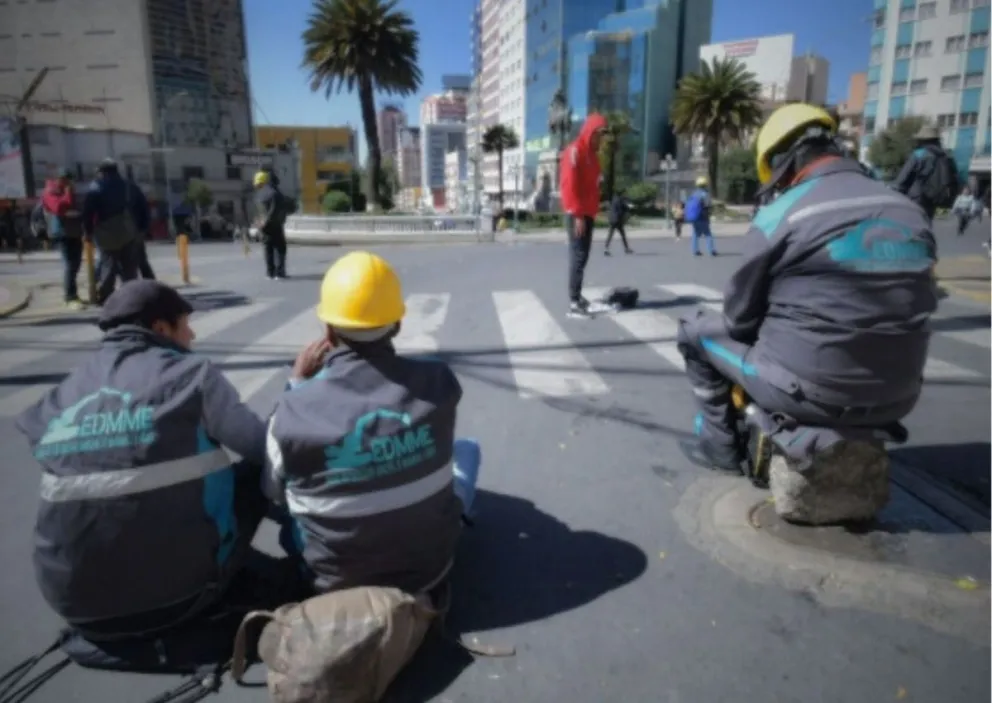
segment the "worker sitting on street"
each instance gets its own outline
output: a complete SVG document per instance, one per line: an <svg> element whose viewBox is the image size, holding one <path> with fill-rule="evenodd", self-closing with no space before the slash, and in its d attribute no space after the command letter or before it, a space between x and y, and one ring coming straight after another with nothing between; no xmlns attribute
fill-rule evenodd
<svg viewBox="0 0 992 703"><path fill-rule="evenodd" d="M711 467L738 473L746 451L736 430L731 398L732 384L740 385L759 408L794 419L797 423L826 427L881 427L900 421L914 408L919 398L930 335L928 319L938 304L931 274L936 246L927 217L912 201L866 175L856 160L844 158L835 138L837 126L824 109L798 102L781 107L771 115L757 136L757 170L766 202L757 213L746 236L742 261L726 287L722 312L703 310L681 320L677 342L700 410L696 424L700 452ZM773 190L779 195L770 201L765 196Z"/></svg>
<svg viewBox="0 0 992 703"><path fill-rule="evenodd" d="M295 546L302 552L314 589L321 592L363 586L395 587L412 594L427 592L442 584L452 564L463 512L471 501L459 502L459 497L472 494L479 452L476 443L454 439L457 406L463 393L453 370L442 360L404 357L396 353L393 343L406 310L399 280L391 265L375 254L358 250L341 258L328 270L321 285L317 316L326 326L322 337L308 346L269 422L267 444L266 492L275 503L285 505L295 522ZM453 463L460 452L472 455L473 467L467 470L470 485L453 481Z"/></svg>
<svg viewBox="0 0 992 703"><path fill-rule="evenodd" d="M18 425L43 469L34 556L35 573L44 599L87 642L117 641L130 643L115 653L93 654L93 659L122 658L116 669L140 668L144 649L155 643L147 637L202 624L201 641L216 636L219 649L230 648L234 629L219 633L218 609L225 608L234 592L258 594L245 567L254 533L269 507L260 487L265 454L265 424L245 404L215 364L190 349L195 336L188 322L193 307L173 289L151 279L126 283L106 300L98 322L105 334L98 350L20 418ZM165 644L158 670L168 671L167 661L184 656L180 644ZM246 608L280 606L286 593L272 593L272 600L243 603ZM245 458L235 464L225 448Z"/></svg>

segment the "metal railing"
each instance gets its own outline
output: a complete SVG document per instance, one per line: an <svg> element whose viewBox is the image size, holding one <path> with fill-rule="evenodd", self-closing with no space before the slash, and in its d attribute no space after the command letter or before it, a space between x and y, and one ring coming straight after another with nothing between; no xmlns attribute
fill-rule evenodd
<svg viewBox="0 0 992 703"><path fill-rule="evenodd" d="M336 236L357 237L361 236L376 237L386 237L401 239L406 236L429 236L442 242L446 236L463 238L474 237L482 241L491 241L493 234L492 218L460 214L440 214L436 215L384 215L380 216L358 215L295 215L288 218L285 225L287 237L318 240L323 239L333 240Z"/></svg>

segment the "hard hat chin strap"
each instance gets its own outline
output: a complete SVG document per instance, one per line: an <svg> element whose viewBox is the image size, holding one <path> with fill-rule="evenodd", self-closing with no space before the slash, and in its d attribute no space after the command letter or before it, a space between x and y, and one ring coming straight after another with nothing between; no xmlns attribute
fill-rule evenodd
<svg viewBox="0 0 992 703"><path fill-rule="evenodd" d="M788 150L772 157L772 177L756 194L759 203L764 204L770 201L776 191L782 192L790 187L795 176L802 168L815 159L830 154L842 155L842 146L834 133L821 125L813 125L808 127L798 138L794 140Z"/></svg>

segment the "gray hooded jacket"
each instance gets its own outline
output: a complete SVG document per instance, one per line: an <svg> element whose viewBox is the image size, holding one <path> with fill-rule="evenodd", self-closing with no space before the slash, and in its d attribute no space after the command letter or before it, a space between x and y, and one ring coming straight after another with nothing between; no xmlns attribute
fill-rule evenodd
<svg viewBox="0 0 992 703"><path fill-rule="evenodd" d="M34 560L37 580L47 602L67 621L79 624L146 613L197 598L210 587L224 582L253 536L242 532L235 513L234 472L222 444L261 466L264 461L265 430L262 421L240 402L239 394L208 359L189 352L138 326L122 326L106 334L99 350L21 417L17 423L43 468L40 505L36 527Z"/></svg>
<svg viewBox="0 0 992 703"><path fill-rule="evenodd" d="M724 302L725 325L734 340L755 346L746 369L788 392L799 385L811 400L835 407L864 407L898 402L919 395L930 336L929 318L937 307L937 293L931 270L936 260L936 245L924 212L908 198L865 176L857 163L843 159L824 159L805 179L759 210L746 236L743 262L726 287Z"/></svg>
<svg viewBox="0 0 992 703"><path fill-rule="evenodd" d="M442 361L398 357L390 343L380 343L360 355L347 347L333 352L317 377L283 394L270 421L267 441L269 494L276 502L285 504L297 525L298 546L315 577L315 587L321 591L361 586L392 586L414 594L435 584L451 565L461 525L461 505L453 490L452 458L457 406L463 392L452 370Z"/></svg>

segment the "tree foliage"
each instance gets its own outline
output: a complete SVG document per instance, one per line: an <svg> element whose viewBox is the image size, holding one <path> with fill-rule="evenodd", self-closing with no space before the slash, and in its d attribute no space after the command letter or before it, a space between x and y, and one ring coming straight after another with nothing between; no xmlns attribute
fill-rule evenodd
<svg viewBox="0 0 992 703"><path fill-rule="evenodd" d="M512 128L502 124L494 124L485 130L482 140L482 151L487 154L497 154L499 178L498 197L501 209L504 204L503 157L505 151L514 149L519 147L519 137Z"/></svg>
<svg viewBox="0 0 992 703"><path fill-rule="evenodd" d="M718 195L720 199L736 204L752 202L760 184L757 173L756 160L756 151L754 147L735 147L723 152L720 161L720 176Z"/></svg>
<svg viewBox="0 0 992 703"><path fill-rule="evenodd" d="M370 182L375 185L383 183L381 146L378 139L374 93L403 96L415 94L420 88L422 75L418 65L419 53L419 35L409 14L397 8L399 0L314 0L303 36L304 54L302 65L309 72L309 85L313 92L323 91L327 97L344 90L351 93L357 90L369 156ZM374 209L383 205L383 195L374 186L366 193Z"/></svg>
<svg viewBox="0 0 992 703"><path fill-rule="evenodd" d="M213 193L207 184L202 179L194 178L188 181L186 193L186 198L191 205L198 208L207 208L211 206L213 202Z"/></svg>
<svg viewBox="0 0 992 703"><path fill-rule="evenodd" d="M897 121L875 136L868 149L868 160L872 166L880 170L886 179L893 178L908 159L915 146L915 135L927 121L925 117L917 116L910 116Z"/></svg>
<svg viewBox="0 0 992 703"><path fill-rule="evenodd" d="M687 75L680 81L672 107L671 120L674 131L682 137L702 137L706 146L709 179L714 191L718 185L720 149L730 143L742 143L763 121L763 111L760 85L754 73L747 70L744 64L733 58L714 58L711 63L701 62L700 72Z"/></svg>
<svg viewBox="0 0 992 703"><path fill-rule="evenodd" d="M635 210L645 210L651 208L654 204L658 196L659 188L657 184L647 181L635 183L625 190L625 195Z"/></svg>
<svg viewBox="0 0 992 703"><path fill-rule="evenodd" d="M635 132L627 112L613 111L606 114L607 126L601 141L598 155L602 171L604 175L604 187L601 192L603 200L610 201L617 190L618 162L621 158L621 147L626 136Z"/></svg>
<svg viewBox="0 0 992 703"><path fill-rule="evenodd" d="M328 190L321 201L321 208L324 214L341 213L351 212L352 201L348 194L338 190Z"/></svg>

